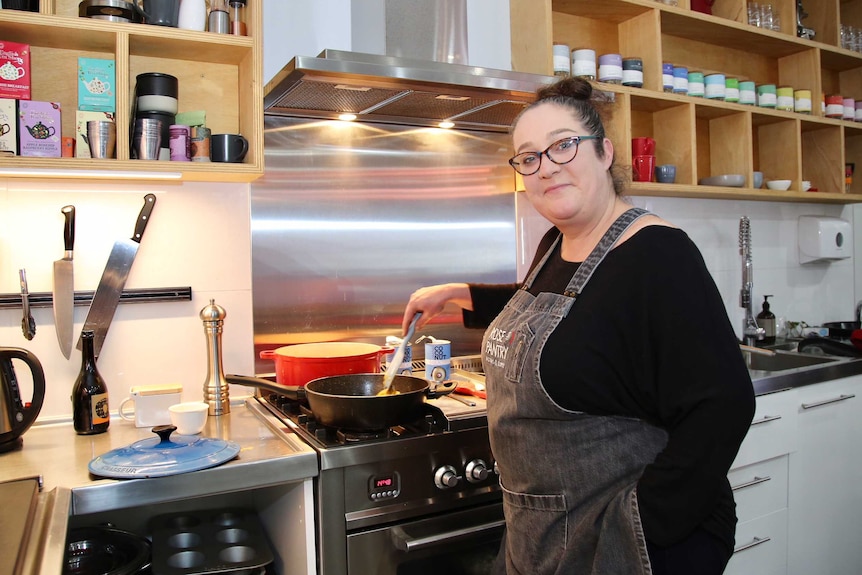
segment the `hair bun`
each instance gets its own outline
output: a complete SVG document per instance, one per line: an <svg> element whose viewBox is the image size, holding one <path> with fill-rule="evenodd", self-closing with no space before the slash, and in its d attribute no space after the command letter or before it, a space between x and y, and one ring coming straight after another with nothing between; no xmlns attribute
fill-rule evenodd
<svg viewBox="0 0 862 575"><path fill-rule="evenodd" d="M591 99L593 90L593 85L582 77L568 76L552 84L544 87L537 91L537 101L553 98L570 98L587 101Z"/></svg>

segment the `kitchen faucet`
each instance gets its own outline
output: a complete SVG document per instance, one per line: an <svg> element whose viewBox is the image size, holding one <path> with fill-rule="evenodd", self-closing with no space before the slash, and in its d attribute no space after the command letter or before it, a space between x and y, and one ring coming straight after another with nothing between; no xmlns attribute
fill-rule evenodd
<svg viewBox="0 0 862 575"><path fill-rule="evenodd" d="M758 326L753 313L753 267L751 251L751 241L750 222L748 216L741 216L739 227L739 252L742 257L742 288L740 292L740 306L745 309L745 317L743 321L743 335L744 343L749 344L765 338L765 329Z"/></svg>

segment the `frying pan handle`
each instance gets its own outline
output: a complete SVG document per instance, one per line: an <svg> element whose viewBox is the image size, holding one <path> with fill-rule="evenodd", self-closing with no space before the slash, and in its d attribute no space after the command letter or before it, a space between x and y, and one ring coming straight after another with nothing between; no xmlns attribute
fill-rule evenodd
<svg viewBox="0 0 862 575"><path fill-rule="evenodd" d="M228 374L224 375L226 383L254 387L280 394L297 401L306 402L306 396L305 389L300 387L294 390L265 379L255 377L232 374Z"/></svg>
<svg viewBox="0 0 862 575"><path fill-rule="evenodd" d="M432 399L444 396L454 392L457 387L457 382L454 380L447 380L437 384L433 389L430 385L425 392L427 399Z"/></svg>

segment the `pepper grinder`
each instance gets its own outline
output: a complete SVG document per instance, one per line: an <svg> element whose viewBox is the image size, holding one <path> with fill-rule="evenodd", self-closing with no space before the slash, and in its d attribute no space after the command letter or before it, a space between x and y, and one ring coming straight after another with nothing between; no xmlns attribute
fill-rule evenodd
<svg viewBox="0 0 862 575"><path fill-rule="evenodd" d="M203 401L209 404L208 415L213 416L220 416L230 413L229 386L225 378L223 369L221 340L223 329L223 324L226 313L223 307L216 305L214 299L210 299L210 304L204 307L199 314L204 326L204 330L207 337L207 347L208 373L203 387L204 395Z"/></svg>

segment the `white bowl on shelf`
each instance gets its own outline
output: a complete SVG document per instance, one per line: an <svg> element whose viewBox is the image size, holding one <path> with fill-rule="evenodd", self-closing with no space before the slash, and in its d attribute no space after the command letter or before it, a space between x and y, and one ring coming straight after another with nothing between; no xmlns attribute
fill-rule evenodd
<svg viewBox="0 0 862 575"><path fill-rule="evenodd" d="M806 180L804 181L802 181L802 191L804 192L808 191L811 187L811 182Z"/></svg>
<svg viewBox="0 0 862 575"><path fill-rule="evenodd" d="M773 190L784 191L788 190L791 184L791 180L771 180L766 183L768 189Z"/></svg>

